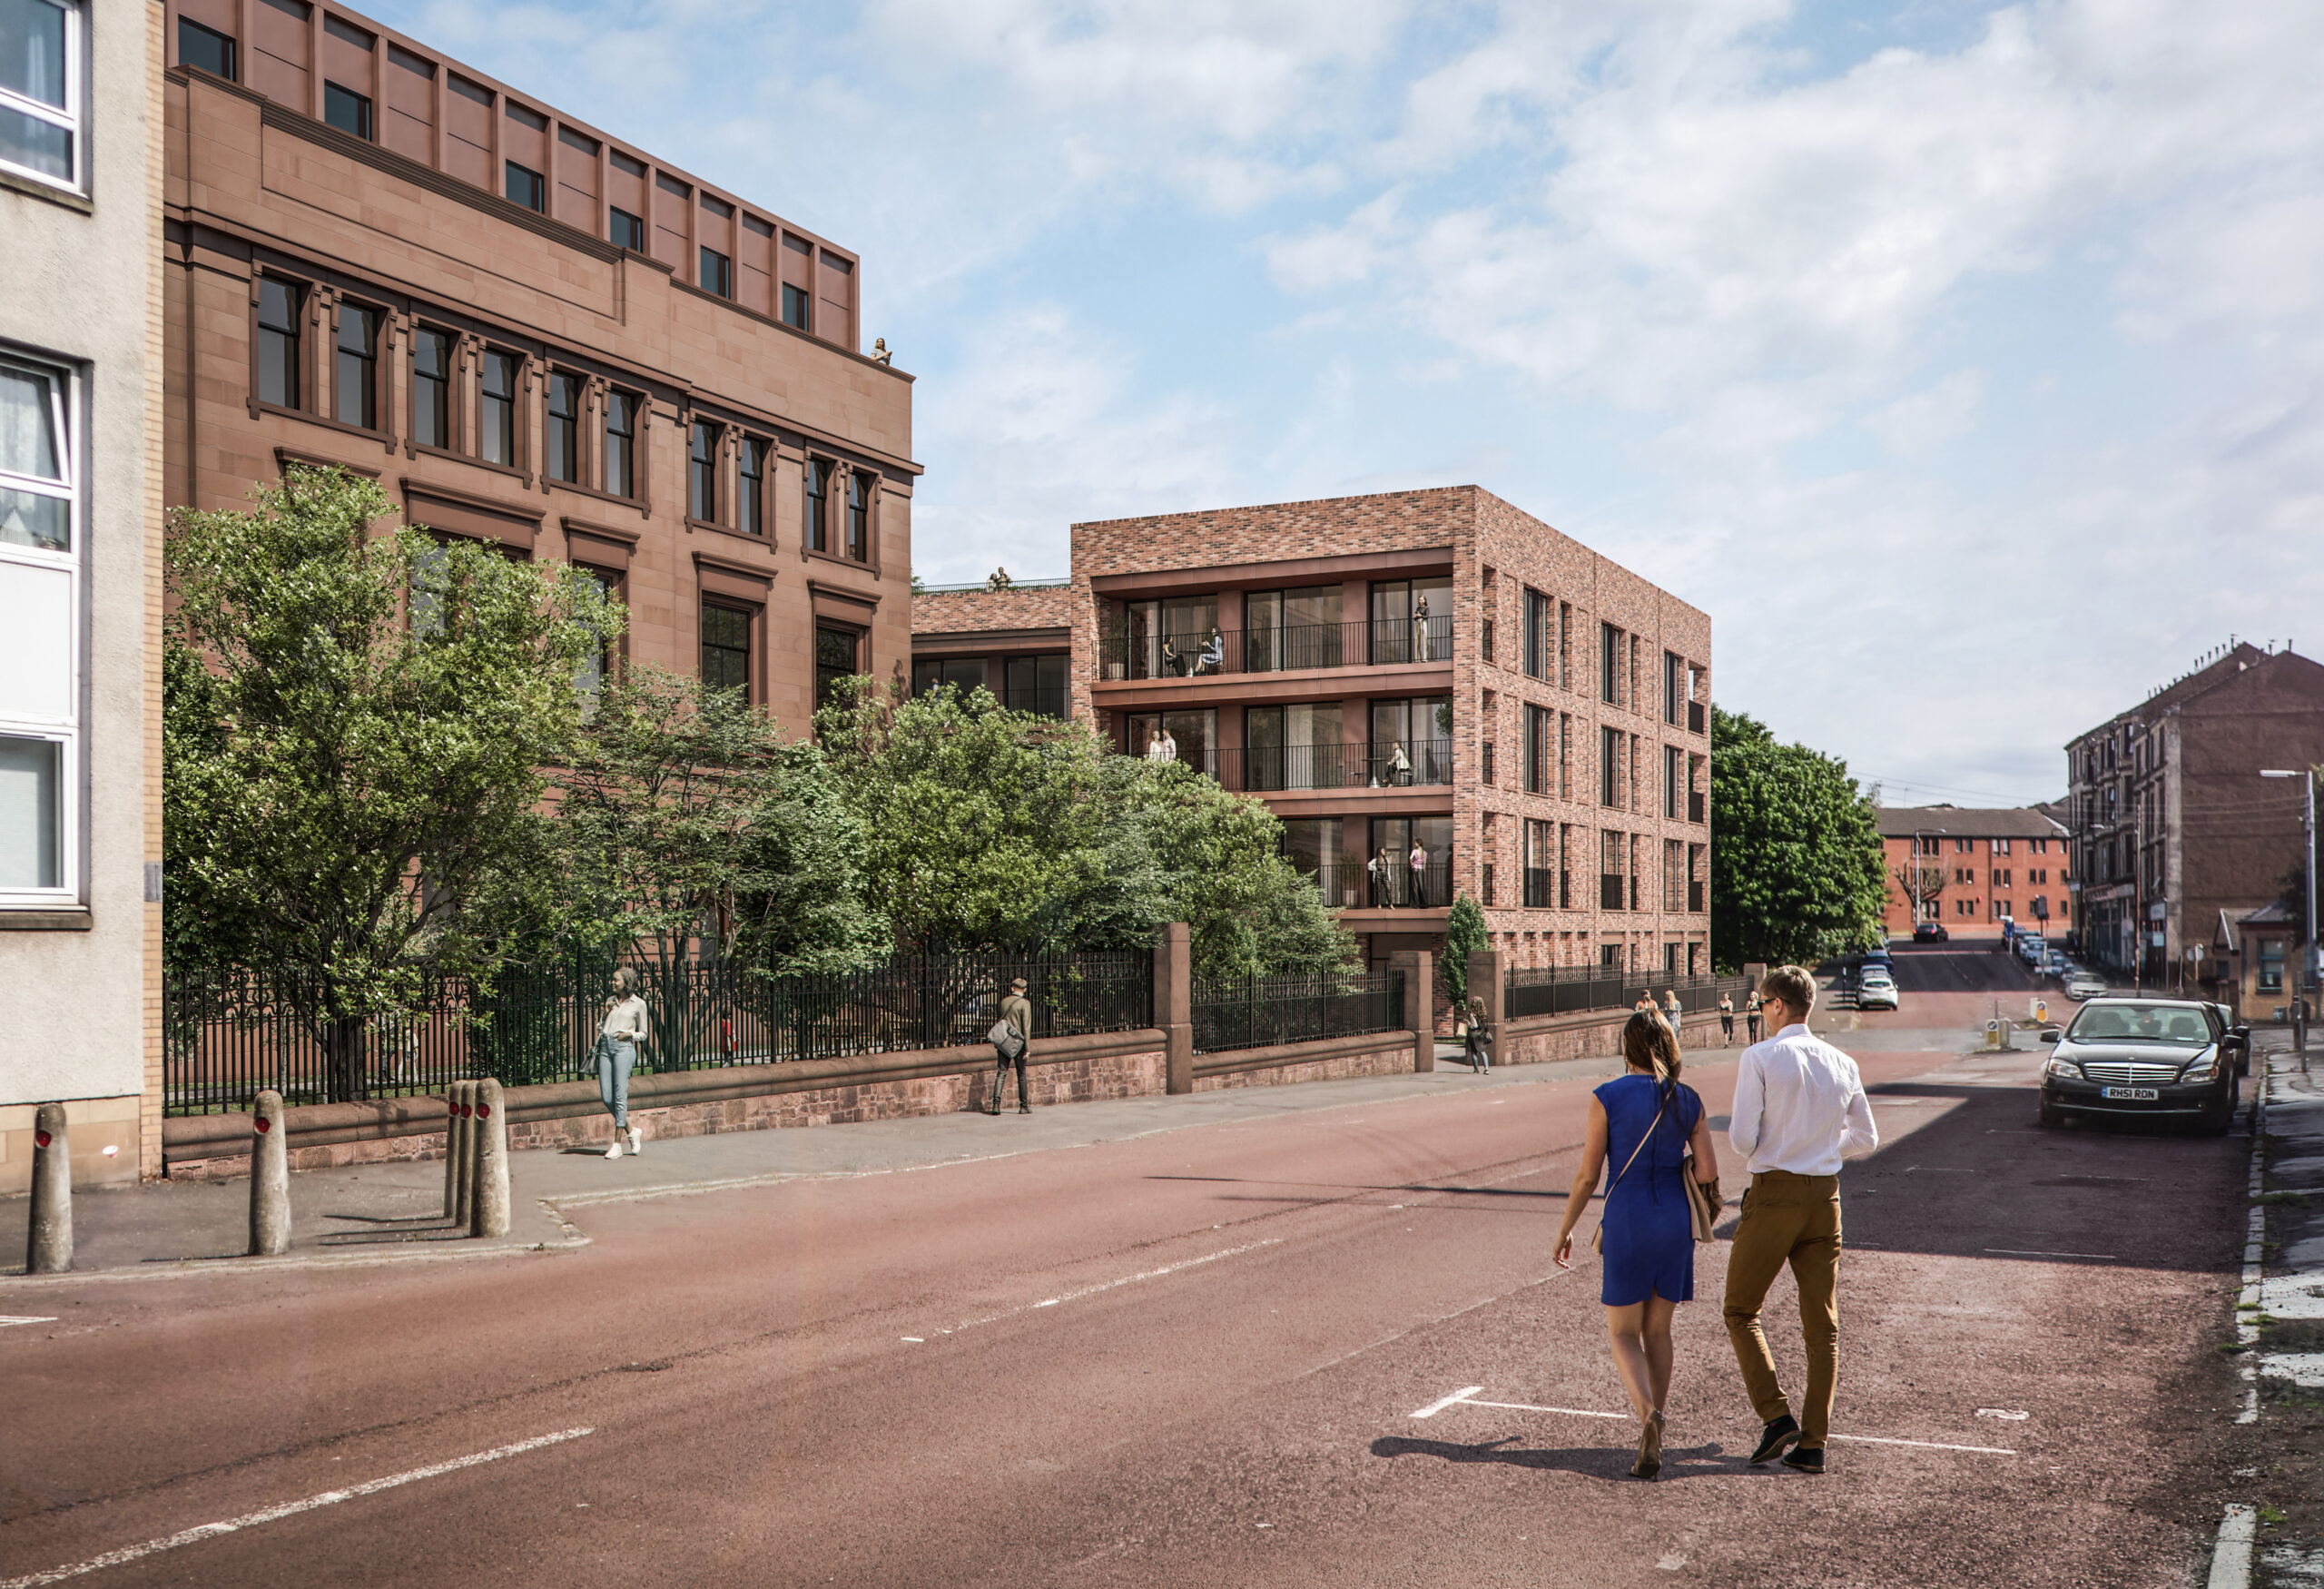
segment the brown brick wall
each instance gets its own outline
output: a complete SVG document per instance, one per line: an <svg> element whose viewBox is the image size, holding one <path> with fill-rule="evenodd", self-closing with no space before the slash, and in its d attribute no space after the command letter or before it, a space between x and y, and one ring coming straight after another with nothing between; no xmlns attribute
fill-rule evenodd
<svg viewBox="0 0 2324 1589"><path fill-rule="evenodd" d="M921 593L912 597L911 627L913 635L928 635L1068 627L1075 621L1075 591L1068 586L1003 590Z"/></svg>

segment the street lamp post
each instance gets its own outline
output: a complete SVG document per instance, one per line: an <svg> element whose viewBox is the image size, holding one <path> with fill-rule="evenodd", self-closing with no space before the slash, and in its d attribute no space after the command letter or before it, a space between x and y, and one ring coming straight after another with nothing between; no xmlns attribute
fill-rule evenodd
<svg viewBox="0 0 2324 1589"><path fill-rule="evenodd" d="M2303 823L2305 843L2304 882L2304 946L2302 972L2292 991L2296 1045L2304 1059L2307 1049L2306 991L2318 985L2319 967L2317 937L2318 899L2315 803L2315 767L2304 769L2261 769L2260 775L2265 778L2303 778L2306 791Z"/></svg>

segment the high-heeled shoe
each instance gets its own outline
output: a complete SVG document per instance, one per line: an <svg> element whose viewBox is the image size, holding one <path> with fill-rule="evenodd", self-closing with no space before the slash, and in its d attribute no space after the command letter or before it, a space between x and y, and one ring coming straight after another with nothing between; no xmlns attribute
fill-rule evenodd
<svg viewBox="0 0 2324 1589"><path fill-rule="evenodd" d="M1657 1476L1662 1465L1661 1457L1664 1421L1660 1409L1656 1409L1642 1423L1638 1458L1631 1471L1632 1476L1650 1480Z"/></svg>

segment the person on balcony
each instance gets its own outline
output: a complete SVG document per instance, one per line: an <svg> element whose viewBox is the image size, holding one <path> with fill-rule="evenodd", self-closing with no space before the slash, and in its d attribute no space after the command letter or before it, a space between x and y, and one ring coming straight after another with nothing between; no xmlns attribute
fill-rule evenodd
<svg viewBox="0 0 2324 1589"><path fill-rule="evenodd" d="M1411 658L1416 662L1433 661L1428 625L1428 604L1426 596L1423 595L1417 599L1411 620L1412 637Z"/></svg>
<svg viewBox="0 0 2324 1589"><path fill-rule="evenodd" d="M1412 765L1404 746L1400 740L1393 743L1389 765L1389 783L1391 786L1409 786L1412 783Z"/></svg>
<svg viewBox="0 0 2324 1589"><path fill-rule="evenodd" d="M1410 893L1410 903L1417 908L1426 908L1427 904L1425 886L1428 853L1416 837L1408 857Z"/></svg>
<svg viewBox="0 0 2324 1589"><path fill-rule="evenodd" d="M1211 636L1196 659L1192 671L1196 675L1209 673L1215 674L1223 671L1226 646L1222 632L1215 625Z"/></svg>
<svg viewBox="0 0 2324 1589"><path fill-rule="evenodd" d="M1391 908L1394 903L1390 853L1384 844L1376 852L1368 864L1373 908L1377 909Z"/></svg>
<svg viewBox="0 0 2324 1589"><path fill-rule="evenodd" d="M1174 637L1165 633L1160 641L1161 673L1165 676L1183 676L1185 670L1181 655L1175 644Z"/></svg>

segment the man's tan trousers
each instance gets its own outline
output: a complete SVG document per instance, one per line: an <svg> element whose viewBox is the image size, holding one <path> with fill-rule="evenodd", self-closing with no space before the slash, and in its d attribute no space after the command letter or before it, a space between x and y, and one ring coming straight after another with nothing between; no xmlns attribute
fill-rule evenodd
<svg viewBox="0 0 2324 1589"><path fill-rule="evenodd" d="M1837 1176L1807 1177L1773 1170L1755 1175L1746 1193L1727 1268L1724 1316L1748 1393L1763 1424L1790 1412L1760 1322L1761 1305L1778 1272L1787 1262L1797 1282L1807 1368L1806 1397L1798 1415L1802 1448L1821 1448L1828 1437L1837 1357L1837 1268L1843 1238Z"/></svg>

